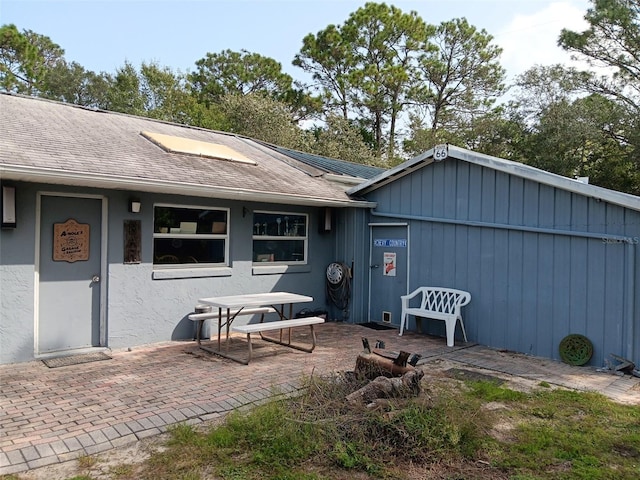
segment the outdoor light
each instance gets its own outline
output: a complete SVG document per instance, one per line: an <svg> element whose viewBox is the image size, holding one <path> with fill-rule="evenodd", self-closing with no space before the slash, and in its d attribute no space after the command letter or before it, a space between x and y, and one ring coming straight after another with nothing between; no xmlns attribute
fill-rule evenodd
<svg viewBox="0 0 640 480"><path fill-rule="evenodd" d="M15 191L15 187L12 186L2 185L2 217L1 228L16 228L16 214Z"/></svg>
<svg viewBox="0 0 640 480"><path fill-rule="evenodd" d="M139 199L130 199L129 202L129 212L132 213L139 213L141 208L141 203Z"/></svg>

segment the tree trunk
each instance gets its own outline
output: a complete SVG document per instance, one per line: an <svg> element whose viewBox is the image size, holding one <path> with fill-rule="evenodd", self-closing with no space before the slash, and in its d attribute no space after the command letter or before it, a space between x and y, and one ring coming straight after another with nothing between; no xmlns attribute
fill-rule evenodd
<svg viewBox="0 0 640 480"><path fill-rule="evenodd" d="M347 402L353 405L362 404L369 405L380 399L410 397L419 395L421 391L421 380L424 374L421 370L416 370L412 368L401 377L390 378L382 376L376 378L368 384L356 391L346 396Z"/></svg>
<svg viewBox="0 0 640 480"><path fill-rule="evenodd" d="M359 354L356 361L355 372L356 375L362 377L372 380L380 376L390 377L401 376L408 372L415 370L414 366L406 365L407 366L396 365L392 359L391 359L374 354Z"/></svg>

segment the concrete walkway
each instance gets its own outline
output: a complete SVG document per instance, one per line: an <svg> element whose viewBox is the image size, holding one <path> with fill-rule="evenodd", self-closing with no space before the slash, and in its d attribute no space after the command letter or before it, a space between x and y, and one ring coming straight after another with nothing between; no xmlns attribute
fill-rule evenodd
<svg viewBox="0 0 640 480"><path fill-rule="evenodd" d="M497 375L516 376L574 389L600 392L610 398L623 403L640 404L640 379L627 375L621 377L586 367L574 367L550 360L503 352L472 344L457 344L451 348L446 347L445 340L408 332L399 338L396 330L375 330L358 325L327 323L317 327L318 347L310 354L260 341L254 341L254 360L247 366L204 353L191 342L176 342L157 344L126 351L113 351L109 360L49 369L41 361L0 366L0 475L20 472L110 450L166 431L168 427L182 422L197 424L218 418L239 407L259 403L276 393L289 394L298 390L304 377L353 369L357 355L362 351L362 337L367 337L372 345L378 340L385 341L387 351L405 350L423 355L419 364L428 374L441 362ZM243 340L234 338L233 345L246 350ZM300 340L308 342L308 333L300 333Z"/></svg>

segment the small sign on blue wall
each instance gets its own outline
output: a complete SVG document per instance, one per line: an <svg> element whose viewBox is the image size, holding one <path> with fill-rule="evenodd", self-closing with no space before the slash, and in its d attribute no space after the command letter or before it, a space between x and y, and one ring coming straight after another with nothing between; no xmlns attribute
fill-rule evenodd
<svg viewBox="0 0 640 480"><path fill-rule="evenodd" d="M374 247L386 247L407 248L407 239L374 239L373 244Z"/></svg>

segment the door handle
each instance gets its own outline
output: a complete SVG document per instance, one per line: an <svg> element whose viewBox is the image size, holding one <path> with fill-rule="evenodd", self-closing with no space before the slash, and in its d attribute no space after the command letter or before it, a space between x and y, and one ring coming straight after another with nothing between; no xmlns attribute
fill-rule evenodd
<svg viewBox="0 0 640 480"><path fill-rule="evenodd" d="M379 265L377 264L373 264L375 265L370 265L371 270L372 269L377 268L379 268Z"/></svg>
<svg viewBox="0 0 640 480"><path fill-rule="evenodd" d="M99 275L93 275L93 276L91 280L92 283L99 283L100 281L101 280Z"/></svg>

